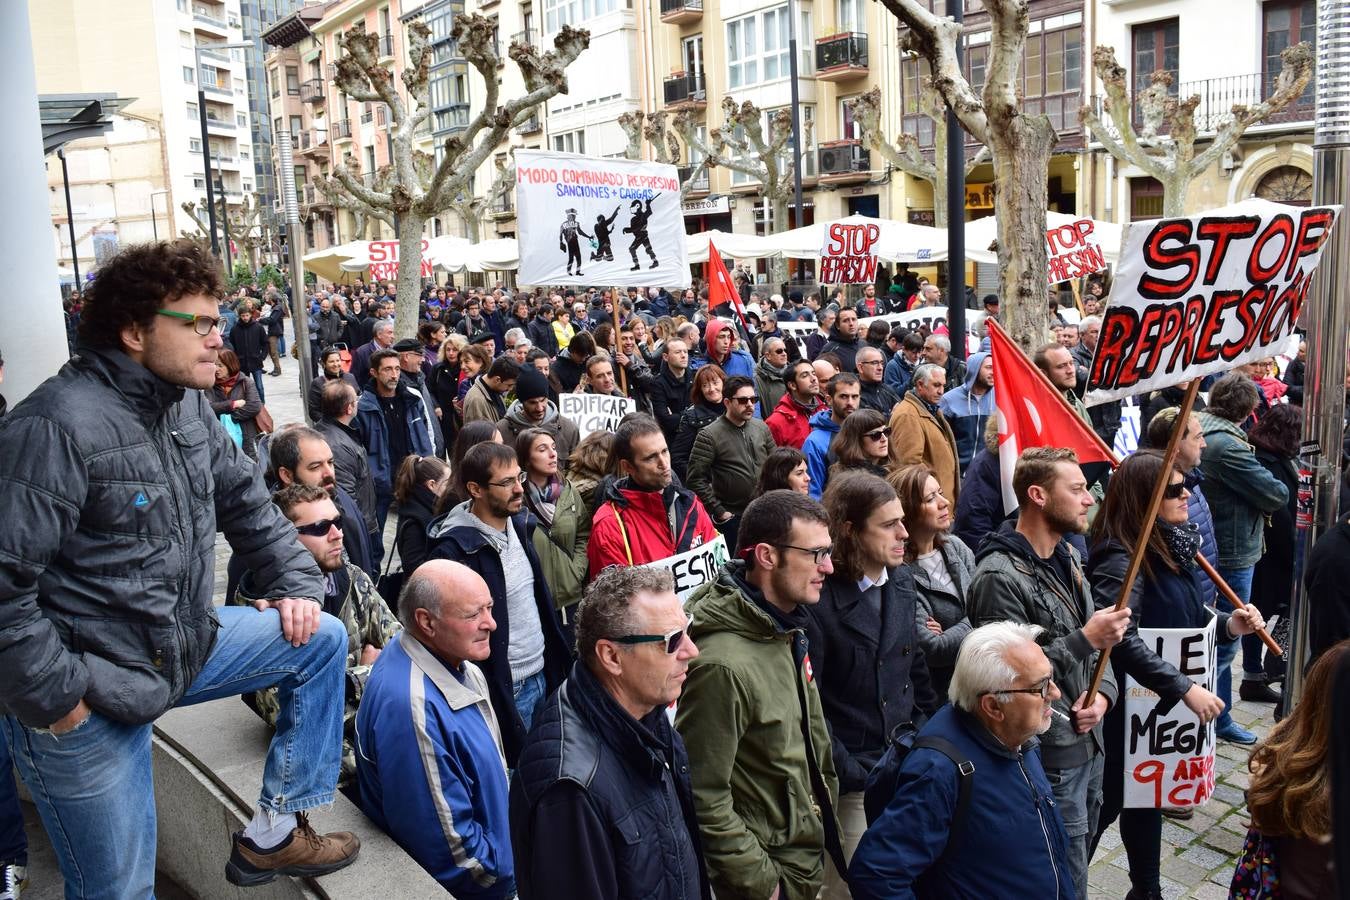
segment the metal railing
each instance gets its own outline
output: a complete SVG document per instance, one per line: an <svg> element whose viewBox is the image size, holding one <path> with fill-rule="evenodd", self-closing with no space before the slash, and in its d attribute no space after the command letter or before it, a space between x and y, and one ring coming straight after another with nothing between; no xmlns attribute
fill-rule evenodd
<svg viewBox="0 0 1350 900"><path fill-rule="evenodd" d="M710 190L710 173L705 166L701 173L690 184L690 192L706 192ZM695 166L682 166L677 168L677 174L682 185L690 179L696 168Z"/></svg>
<svg viewBox="0 0 1350 900"><path fill-rule="evenodd" d="M835 68L868 68L868 36L864 33L841 33L818 39L815 44L815 67L818 73Z"/></svg>
<svg viewBox="0 0 1350 900"><path fill-rule="evenodd" d="M194 4L193 9L193 16L194 20L221 30L226 30L227 26L225 20L217 17L210 8L198 4Z"/></svg>
<svg viewBox="0 0 1350 900"><path fill-rule="evenodd" d="M664 78L664 101L667 105L671 105L689 102L698 103L706 103L707 97L703 75L679 73Z"/></svg>
<svg viewBox="0 0 1350 900"><path fill-rule="evenodd" d="M663 15L688 12L696 12L701 14L703 10L703 0L661 0L660 9L660 13Z"/></svg>
<svg viewBox="0 0 1350 900"><path fill-rule="evenodd" d="M326 98L323 80L318 78L311 78L301 83L300 90L300 96L302 101L307 102L324 102Z"/></svg>
<svg viewBox="0 0 1350 900"><path fill-rule="evenodd" d="M333 140L347 139L351 138L352 132L352 128L350 120L344 119L333 123L330 129Z"/></svg>
<svg viewBox="0 0 1350 900"><path fill-rule="evenodd" d="M394 54L394 38L392 33L381 35L379 39L380 56L384 57L392 57Z"/></svg>
<svg viewBox="0 0 1350 900"><path fill-rule="evenodd" d="M491 214L495 216L506 216L513 215L515 210L514 203L514 191L509 190L495 196L492 201L490 207Z"/></svg>

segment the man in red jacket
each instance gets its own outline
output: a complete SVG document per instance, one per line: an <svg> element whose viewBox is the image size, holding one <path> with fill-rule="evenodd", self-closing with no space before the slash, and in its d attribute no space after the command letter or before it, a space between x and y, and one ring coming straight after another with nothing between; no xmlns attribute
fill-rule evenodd
<svg viewBox="0 0 1350 900"><path fill-rule="evenodd" d="M765 421L777 446L789 446L800 450L810 432L809 418L817 412L827 408L819 396L819 379L812 364L805 360L799 360L789 365L783 374L788 390Z"/></svg>
<svg viewBox="0 0 1350 900"><path fill-rule="evenodd" d="M613 453L622 474L617 480L607 479L601 484L601 501L595 513L587 552L591 579L610 566L640 565L661 560L689 551L717 537L717 531L699 499L691 491L674 482L666 439L654 417L644 414L627 416L615 431Z"/></svg>

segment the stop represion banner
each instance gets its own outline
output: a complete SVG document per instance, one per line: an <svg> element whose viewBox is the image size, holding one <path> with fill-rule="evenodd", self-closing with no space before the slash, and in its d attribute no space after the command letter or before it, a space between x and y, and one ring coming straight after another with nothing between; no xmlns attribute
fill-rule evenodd
<svg viewBox="0 0 1350 900"><path fill-rule="evenodd" d="M1165 707L1159 696L1127 675L1125 689L1124 806L1128 808L1185 808L1203 804L1212 795L1215 784L1215 723L1204 723L1181 701ZM1214 692L1216 677L1216 616L1203 628L1175 629L1138 628L1139 638L1152 650L1193 681Z"/></svg>
<svg viewBox="0 0 1350 900"><path fill-rule="evenodd" d="M834 222L828 224L824 232L824 242L820 252L820 283L825 284L875 284L878 259L876 249L880 234L879 225L869 223L856 223Z"/></svg>
<svg viewBox="0 0 1350 900"><path fill-rule="evenodd" d="M518 282L530 285L601 285L687 287L692 283L687 259L679 174L673 165L542 151L518 150L515 155L519 261Z"/></svg>
<svg viewBox="0 0 1350 900"><path fill-rule="evenodd" d="M1085 402L1090 405L1171 386L1276 354L1294 330L1327 239L1342 207L1328 206L1301 209L1263 201L1252 201L1195 216L1134 223L1125 228L1117 271L1102 322Z"/></svg>
<svg viewBox="0 0 1350 900"><path fill-rule="evenodd" d="M643 565L647 567L670 571L673 579L675 592L682 603L686 602L699 587L716 579L720 567L728 561L729 555L725 538L719 534L716 538L686 552Z"/></svg>
<svg viewBox="0 0 1350 900"><path fill-rule="evenodd" d="M1100 243L1093 238L1094 224L1091 219L1085 218L1068 224L1049 228L1047 232L1048 272L1048 283L1053 284L1081 277L1104 270L1107 264Z"/></svg>
<svg viewBox="0 0 1350 900"><path fill-rule="evenodd" d="M379 241L371 241L368 248L369 264L369 275L373 281L395 280L398 276L400 260L399 248L400 242L396 240L383 240ZM429 241L424 238L421 242L421 254L420 277L428 278L433 276L433 263L427 256Z"/></svg>
<svg viewBox="0 0 1350 900"><path fill-rule="evenodd" d="M559 395L559 414L573 422L578 427L579 440L596 431L614 431L620 420L626 415L637 410L637 404L633 399L609 395L580 393L564 393Z"/></svg>

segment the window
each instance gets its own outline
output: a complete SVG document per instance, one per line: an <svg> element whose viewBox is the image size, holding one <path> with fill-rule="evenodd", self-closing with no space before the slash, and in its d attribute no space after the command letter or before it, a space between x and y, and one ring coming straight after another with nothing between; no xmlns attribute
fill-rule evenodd
<svg viewBox="0 0 1350 900"><path fill-rule="evenodd" d="M180 47L188 49L192 49L195 44L192 34L186 31L179 31Z"/></svg>
<svg viewBox="0 0 1350 900"><path fill-rule="evenodd" d="M205 190L206 182L204 176L197 176L193 178L193 188Z"/></svg>
<svg viewBox="0 0 1350 900"><path fill-rule="evenodd" d="M239 155L241 160L250 160L251 155L249 150L241 147L239 151Z"/></svg>
<svg viewBox="0 0 1350 900"><path fill-rule="evenodd" d="M363 148L365 158L366 172L372 174L376 172L376 165L375 150L373 146L367 146Z"/></svg>
<svg viewBox="0 0 1350 900"><path fill-rule="evenodd" d="M303 190L307 180L306 167L303 165L295 165L293 168L293 175L297 194L303 194Z"/></svg>
<svg viewBox="0 0 1350 900"><path fill-rule="evenodd" d="M1151 177L1139 177L1129 179L1131 221L1160 218L1163 214L1163 188L1162 183Z"/></svg>
<svg viewBox="0 0 1350 900"><path fill-rule="evenodd" d="M194 120L198 120L200 116L199 108L196 103L186 103L186 110L188 118Z"/></svg>
<svg viewBox="0 0 1350 900"><path fill-rule="evenodd" d="M303 129L303 120L301 116L289 116L289 123L293 141L297 139L299 134Z"/></svg>
<svg viewBox="0 0 1350 900"><path fill-rule="evenodd" d="M1075 24L1055 30L1036 30L1028 36L1023 62L1025 109L1031 115L1043 113L1049 116L1057 131L1078 130L1078 111L1081 106L1082 54L1081 24Z"/></svg>
<svg viewBox="0 0 1350 900"><path fill-rule="evenodd" d="M545 0L544 5L545 31L548 36L554 34L565 24L576 26L596 17L614 12L619 9L619 0Z"/></svg>
<svg viewBox="0 0 1350 900"><path fill-rule="evenodd" d="M728 22L726 47L728 60L728 84L732 89L759 82L757 50L756 45L756 32L757 18L752 16L747 18Z"/></svg>
<svg viewBox="0 0 1350 900"><path fill-rule="evenodd" d="M1313 177L1296 166L1279 166L1262 177L1255 190L1255 196L1272 201L1297 206L1309 206L1312 200Z"/></svg>
<svg viewBox="0 0 1350 900"><path fill-rule="evenodd" d="M247 116L242 113L236 113L236 122L237 126L242 127L247 127Z"/></svg>
<svg viewBox="0 0 1350 900"><path fill-rule="evenodd" d="M1282 66L1280 53L1290 45L1306 41L1316 49L1316 0L1269 0L1262 6L1263 28L1262 50L1263 56L1262 82L1263 86L1262 100L1273 92ZM1315 79L1311 79L1304 93L1294 105L1311 108L1314 104Z"/></svg>
<svg viewBox="0 0 1350 900"><path fill-rule="evenodd" d="M253 188L252 184L246 181L242 183L242 190L245 192L252 192Z"/></svg>
<svg viewBox="0 0 1350 900"><path fill-rule="evenodd" d="M735 88L788 78L790 73L788 7L784 5L727 23L728 86ZM799 50L802 54L799 64L799 75L811 72L811 54L804 50L799 40ZM811 34L809 13L803 12L800 27L802 34Z"/></svg>
<svg viewBox="0 0 1350 900"><path fill-rule="evenodd" d="M286 78L286 87L288 95L298 95L300 91L298 67L294 66L288 66L285 68Z"/></svg>
<svg viewBox="0 0 1350 900"><path fill-rule="evenodd" d="M185 83L194 83L194 69L190 66L182 66L182 76Z"/></svg>
<svg viewBox="0 0 1350 900"><path fill-rule="evenodd" d="M1152 73L1159 71L1170 72L1174 77L1168 93L1175 97L1178 93L1177 77L1179 69L1179 29L1178 20L1174 18L1156 22L1132 26L1133 90L1135 95L1150 86Z"/></svg>
<svg viewBox="0 0 1350 900"><path fill-rule="evenodd" d="M552 138L554 151L585 154L585 134L583 129L554 135Z"/></svg>
<svg viewBox="0 0 1350 900"><path fill-rule="evenodd" d="M935 144L935 123L926 113L922 95L923 87L930 77L928 63L921 59L909 59L901 61L901 97L902 133L913 135L921 148L933 148ZM971 55L968 51L966 59L970 61Z"/></svg>
<svg viewBox="0 0 1350 900"><path fill-rule="evenodd" d="M188 12L188 0L177 0L177 10L184 13Z"/></svg>
<svg viewBox="0 0 1350 900"><path fill-rule="evenodd" d="M200 139L196 138L189 138L189 148L191 153L202 153L202 145Z"/></svg>
<svg viewBox="0 0 1350 900"><path fill-rule="evenodd" d="M854 118L852 110L852 103L859 98L855 96L840 99L840 138L847 140L861 139L861 132Z"/></svg>
<svg viewBox="0 0 1350 900"><path fill-rule="evenodd" d="M815 142L814 127L814 107L807 104L800 105L803 142L802 147L802 177L807 178L816 177L816 163L814 151ZM790 108L764 109L761 124L765 140L771 142L774 138L774 116L778 109L787 109L790 114ZM790 135L780 156L779 171L788 171L792 157L792 140ZM738 170L732 169L731 183L735 186L757 183L758 179ZM744 137L744 130L738 127L733 131L737 140Z"/></svg>
<svg viewBox="0 0 1350 900"><path fill-rule="evenodd" d="M866 32L866 28L864 8L862 0L838 0L837 7L837 24L836 31L843 32Z"/></svg>
<svg viewBox="0 0 1350 900"><path fill-rule="evenodd" d="M703 65L703 39L701 34L682 39L682 55L685 74L691 79L691 84L695 81L702 78L704 70Z"/></svg>
<svg viewBox="0 0 1350 900"><path fill-rule="evenodd" d="M279 72L275 69L269 69L267 73L267 78L270 84L271 98L279 98L280 94L280 77Z"/></svg>

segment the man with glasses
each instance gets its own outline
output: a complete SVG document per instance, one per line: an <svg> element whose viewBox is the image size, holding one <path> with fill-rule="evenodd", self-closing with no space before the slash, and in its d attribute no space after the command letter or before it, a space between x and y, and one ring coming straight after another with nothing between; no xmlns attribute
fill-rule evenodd
<svg viewBox="0 0 1350 900"><path fill-rule="evenodd" d="M757 400L753 414L758 418L766 418L777 406L787 391L786 374L790 361L785 342L781 337L774 336L764 339L761 345L761 353L754 371L754 383Z"/></svg>
<svg viewBox="0 0 1350 900"><path fill-rule="evenodd" d="M774 490L755 499L744 512L734 559L721 568L715 581L699 588L685 605L694 622L689 633L701 652L690 664L675 722L691 757L695 809L712 889L718 896L796 900L816 897L823 883L827 853L840 871L844 868L835 808L838 794L829 734L809 655L806 608L818 603L825 577L833 571L828 517L820 504L797 492Z"/></svg>
<svg viewBox="0 0 1350 900"><path fill-rule="evenodd" d="M753 381L742 376L733 376L725 380L723 388L725 414L704 427L695 439L690 454L686 482L699 498L730 546L735 544L737 528L740 516L752 499L761 468L776 446L767 425L753 415L756 398Z"/></svg>
<svg viewBox="0 0 1350 900"><path fill-rule="evenodd" d="M1092 705L1084 703L1099 653L1122 640L1130 614L1129 608L1096 610L1080 556L1065 536L1085 533L1093 500L1073 450L1033 447L1023 452L1014 469L1013 486L1020 512L1015 528L1008 526L989 536L977 555L977 567L968 592L968 612L973 626L997 622L1021 622L1042 628L1037 638L1053 667L1053 678L1064 694L1053 702L1061 714L1042 740L1042 759L1069 837L1068 864L1077 897L1086 897L1089 848L1101 808L1104 755L1101 721L1110 705L1117 701L1117 687L1109 666ZM955 679L950 694L956 697Z"/></svg>
<svg viewBox="0 0 1350 900"><path fill-rule="evenodd" d="M867 345L859 349L854 360L860 385L860 408L873 409L889 419L895 407L901 400L900 396L883 383L885 362L884 355L880 349Z"/></svg>
<svg viewBox="0 0 1350 900"><path fill-rule="evenodd" d="M710 898L693 805L688 759L682 741L670 724L666 709L680 697L690 663L700 653L688 634L690 620L674 590L672 574L652 567L615 567L604 572L587 588L576 617L578 657L564 686L546 701L520 759L511 792L511 822L520 897L649 897Z"/></svg>
<svg viewBox="0 0 1350 900"><path fill-rule="evenodd" d="M352 783L356 770L354 746L356 712L372 667L382 650L402 627L368 575L347 559L344 550L344 517L325 489L294 482L273 494L272 501L295 527L301 544L310 552L324 577L323 610L343 622L348 638L344 695L346 703L343 734L343 748L339 787ZM275 687L243 695L244 702L275 729L281 709ZM230 602L240 606L255 606L265 601L257 600L252 575L246 572Z"/></svg>
<svg viewBox="0 0 1350 900"><path fill-rule="evenodd" d="M484 666L490 699L500 721L507 764L513 769L540 702L564 680L571 657L541 565L532 543L527 514L522 511L525 475L520 468L513 448L486 441L471 448L461 462L461 478L470 499L447 512L428 526L428 558L453 560L467 565L485 581L496 604L494 615L497 626L491 637L491 656Z"/></svg>
<svg viewBox="0 0 1350 900"><path fill-rule="evenodd" d="M944 370L936 364L924 363L915 370L913 384L889 416L891 460L896 467L921 463L932 469L945 497L955 505L960 487L959 457L955 438L950 425L938 406L945 392L946 378Z"/></svg>
<svg viewBox="0 0 1350 900"><path fill-rule="evenodd" d="M201 392L212 385L219 348L217 300L222 294L217 262L190 240L132 246L103 264L83 309L78 355L5 417L0 433L0 508L12 515L0 542L0 728L53 840L67 890L73 897L108 890L127 896L150 896L155 880L156 812L151 783L151 724L169 708L276 686L283 713L267 754L257 812L235 838L225 875L236 885L264 884L280 875L328 873L353 862L360 844L352 834L317 835L305 812L333 801L340 760L345 630L317 601L325 595L319 570L268 497L258 470L221 428ZM217 530L257 575L256 588L265 610L212 607Z"/></svg>
<svg viewBox="0 0 1350 900"><path fill-rule="evenodd" d="M1062 699L1050 661L1039 645L1040 628L1003 621L973 630L961 643L950 688L951 702L926 723L901 766L897 792L864 835L850 865L849 879L853 900L890 900L897 897L1087 897L1075 891L1069 868L1064 865L1069 841L1042 759L1042 735L1056 722L1052 704Z"/></svg>

